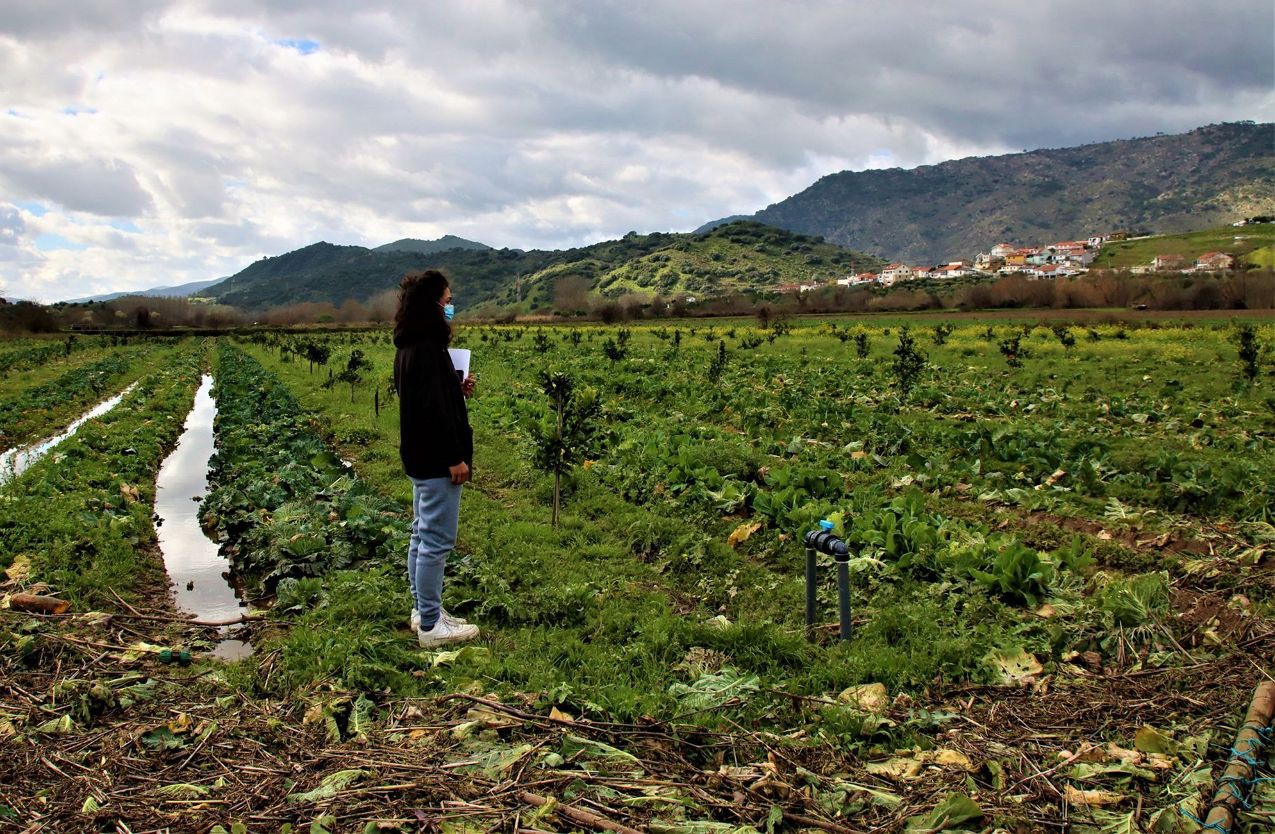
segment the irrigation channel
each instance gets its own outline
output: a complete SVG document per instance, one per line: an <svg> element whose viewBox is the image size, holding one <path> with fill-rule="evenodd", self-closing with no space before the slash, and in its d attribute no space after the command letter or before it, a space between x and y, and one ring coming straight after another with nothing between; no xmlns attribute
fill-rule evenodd
<svg viewBox="0 0 1275 834"><path fill-rule="evenodd" d="M0 486L20 475L49 451L74 434L86 422L110 411L116 406L132 391L137 383L133 383L122 391L101 402L75 420L60 433L54 436L30 445L12 448L0 455Z"/></svg>
<svg viewBox="0 0 1275 834"><path fill-rule="evenodd" d="M164 461L158 474L154 512L158 516L157 533L167 572L173 584L176 607L202 621L220 622L234 619L244 614L246 608L227 579L228 561L219 551L218 545L207 536L199 522L199 503L207 489L208 464L214 449L213 425L217 407L211 393L213 377L204 374L176 448ZM248 641L234 636L240 625L220 627L221 638L211 655L228 660L235 660L252 654L252 646Z"/></svg>

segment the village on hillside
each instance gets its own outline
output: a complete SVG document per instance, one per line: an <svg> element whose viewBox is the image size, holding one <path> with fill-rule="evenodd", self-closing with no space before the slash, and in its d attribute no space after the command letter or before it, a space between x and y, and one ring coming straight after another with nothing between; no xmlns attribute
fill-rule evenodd
<svg viewBox="0 0 1275 834"><path fill-rule="evenodd" d="M1151 234L1135 237L1120 231L1088 237L1084 240L1061 241L1042 246L1017 247L1009 243L997 243L987 252L979 253L973 261L960 259L933 266L913 265L897 262L887 264L880 272L861 272L826 281L779 285L776 290L781 293L804 293L832 285L846 287L873 285L888 287L901 283L928 279L943 280L967 277L987 277L1019 275L1032 279L1070 277L1087 273L1102 247L1107 243L1150 238ZM1219 273L1236 269L1236 257L1219 251L1209 251L1201 254L1192 261L1180 254L1156 254L1149 263L1128 267L1130 274L1171 273ZM1239 221L1231 225L1242 226L1254 221Z"/></svg>

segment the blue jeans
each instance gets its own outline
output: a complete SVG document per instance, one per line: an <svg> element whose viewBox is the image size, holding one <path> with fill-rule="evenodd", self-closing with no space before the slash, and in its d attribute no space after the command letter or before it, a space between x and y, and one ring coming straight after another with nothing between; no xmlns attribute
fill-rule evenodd
<svg viewBox="0 0 1275 834"><path fill-rule="evenodd" d="M413 519L407 557L407 570L415 607L420 615L420 627L424 630L432 629L438 618L441 605L441 593L447 557L454 548L457 534L462 486L452 484L449 477L426 479L411 479L413 486Z"/></svg>

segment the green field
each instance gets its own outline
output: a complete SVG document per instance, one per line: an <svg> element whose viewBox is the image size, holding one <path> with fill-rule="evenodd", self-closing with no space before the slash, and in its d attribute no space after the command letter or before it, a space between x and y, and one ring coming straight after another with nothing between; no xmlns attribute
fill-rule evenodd
<svg viewBox="0 0 1275 834"><path fill-rule="evenodd" d="M1236 227L1229 226L1216 229L1173 235L1160 235L1119 242L1112 242L1103 246L1093 264L1093 269L1120 269L1150 264L1157 255L1182 255L1186 261L1185 266L1190 266L1197 257L1207 252L1220 252L1235 256L1238 263L1271 269L1271 248L1275 241L1275 223Z"/></svg>
<svg viewBox="0 0 1275 834"><path fill-rule="evenodd" d="M163 364L167 355L166 347L154 342L136 343L132 346L101 343L73 338L56 342L44 341L0 352L0 365L7 368L0 382L0 452L49 435L97 402L135 381L152 367Z"/></svg>
<svg viewBox="0 0 1275 834"><path fill-rule="evenodd" d="M813 318L762 329L749 320L614 327L461 327L454 346L472 349L480 387L469 408L478 450L444 602L485 630L480 643L457 652L419 652L406 626L409 603L403 572L410 488L399 467L397 410L388 384L393 352L387 331L299 336L266 332L166 347L123 409L28 472L0 498L0 567L11 567L9 589L52 592L112 618L41 619L0 610L0 743L8 752L0 773L0 832L44 814L68 827L115 824L278 831L286 823L332 831L591 828L562 808L537 811L521 791L650 831L955 830L1192 831L1253 691L1275 662L1275 329L1268 323L1214 319L1084 322L896 316L887 319ZM218 450L202 505L203 525L222 542L238 585L267 615L251 627L256 654L233 665L198 656L212 645L209 631L172 622L146 513L157 463L172 444L201 366L216 378ZM589 437L570 441L559 524L552 524L553 477L535 464L534 443L555 425L543 374L566 374L578 396L601 404ZM820 561L814 640L803 634L803 534L827 518L848 544L852 635L837 640L835 565ZM136 643L188 645L198 655L190 670L162 665ZM1275 807L1271 784L1258 782L1248 831ZM104 768L111 780L58 776L40 757L67 771ZM1244 327L1261 350L1247 369L1240 355Z"/></svg>

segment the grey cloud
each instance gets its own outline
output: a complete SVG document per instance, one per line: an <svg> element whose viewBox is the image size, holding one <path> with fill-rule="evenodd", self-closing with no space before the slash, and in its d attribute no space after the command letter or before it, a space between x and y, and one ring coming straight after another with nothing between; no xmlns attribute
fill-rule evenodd
<svg viewBox="0 0 1275 834"><path fill-rule="evenodd" d="M210 220L196 223L190 230L193 236L225 249L255 253L280 254L288 248L290 241L268 233L259 224L246 220L237 222Z"/></svg>
<svg viewBox="0 0 1275 834"><path fill-rule="evenodd" d="M100 159L34 158L0 150L0 180L11 194L17 197L55 202L67 209L111 217L139 217L151 206L151 199L138 182L135 172L129 165L116 159Z"/></svg>
<svg viewBox="0 0 1275 834"><path fill-rule="evenodd" d="M0 263L15 263L24 258L25 254L20 247L25 231L25 224L18 209L10 205L0 205ZM5 290L4 281L0 279L0 291Z"/></svg>
<svg viewBox="0 0 1275 834"><path fill-rule="evenodd" d="M1193 128L1213 115L1215 102L1246 91L1269 95L1274 54L1267 25L1236 26L1234 20L1272 21L1270 3L1246 0L1229 15L1202 14L1198 6L1179 2L1118 6L1104 2L1025 4L1001 1L951 6L913 3L865 8L840 2L693 4L664 1L640 4L582 1L552 4L431 4L421 8L362 7L359 19L398 22L398 33L421 33L398 57L435 69L456 90L473 94L497 109L483 114L492 129L545 128L650 132L685 131L752 155L764 164L794 167L813 149L832 154L839 138L820 127L822 121L861 116L991 148L1031 147L1107 139L1127 134L1129 103L1155 101L1142 131ZM372 105L376 97L350 98L334 88L329 97L359 111L361 124L393 130L412 119L425 131L434 126L426 116ZM288 10L258 6L274 25L295 25L335 46L345 37L328 12L304 13L287 3Z"/></svg>
<svg viewBox="0 0 1275 834"><path fill-rule="evenodd" d="M224 149L210 147L206 138L192 131L179 126L170 127L160 138L141 143L139 147L145 157L157 163L156 168L163 172L161 179L181 217L190 219L220 217L225 211L225 179L237 177L241 172L240 163L226 161Z"/></svg>
<svg viewBox="0 0 1275 834"><path fill-rule="evenodd" d="M893 114L940 133L986 141L1004 132L1047 141L1056 127L1067 124L1067 108L1101 111L1128 99L1153 98L1205 108L1210 101L1240 90L1269 92L1275 47L1270 38L1275 12L1265 0L1238 2L1224 14L1210 14L1195 3L1056 3L896 4L871 7L833 2L790 3L727 7L665 2L640 5L582 1L551 6L556 26L571 43L606 63L622 62L639 71L661 76L712 77L726 86L792 99L829 113ZM1187 114L1163 113L1157 130L1195 126ZM990 113L978 104L980 99L993 105ZM969 110L949 105L970 102Z"/></svg>
<svg viewBox="0 0 1275 834"><path fill-rule="evenodd" d="M15 246L21 239L25 231L25 223L18 209L11 205L0 205L0 246Z"/></svg>
<svg viewBox="0 0 1275 834"><path fill-rule="evenodd" d="M20 0L4 0L0 5L0 32L27 39L64 37L68 32L84 31L99 35L135 30L147 19L170 4L167 0L131 0L121 3L114 0L41 0L37 3Z"/></svg>
<svg viewBox="0 0 1275 834"><path fill-rule="evenodd" d="M210 272L325 238L338 242L382 243L367 237L398 228L429 228L508 246L569 246L634 229L687 229L715 216L756 210L841 167L864 167L875 153L908 167L964 154L1067 145L1195 127L1206 122L1275 116L1275 11L1267 0L1233 0L1224 13L1178 0L977 1L949 4L902 0L889 5L822 0L621 3L617 0L437 0L416 4L370 0L351 10L343 0L178 0L140 4L74 3L80 13L22 9L7 18L0 2L0 88L12 102L47 111L78 103L103 107L82 135L38 118L0 147L0 185L10 199L32 198L111 216L149 213L134 271ZM312 38L322 49L302 57L276 41ZM120 88L139 91L135 100L119 101ZM181 248L212 249L193 260Z"/></svg>
<svg viewBox="0 0 1275 834"><path fill-rule="evenodd" d="M225 191L222 181L214 169L195 172L185 172L175 175L172 179L172 185L180 203L182 217L191 218L216 217L223 214Z"/></svg>
<svg viewBox="0 0 1275 834"><path fill-rule="evenodd" d="M0 106L20 112L33 105L42 105L51 99L58 107L70 105L79 101L85 89L85 79L82 74L60 62L52 66L45 65L39 51L24 46L18 42L0 38L0 86L3 96Z"/></svg>
<svg viewBox="0 0 1275 834"><path fill-rule="evenodd" d="M264 21L274 37L311 38L321 43L324 49L349 52L371 61L380 61L392 54L451 73L466 73L473 68L475 57L484 61L532 47L551 45L545 37L537 37L539 10L537 4L507 0L434 0L428 3L401 3L390 0L360 3L355 9L341 0L317 0L313 2L292 2L288 0L223 0L206 5L210 10Z"/></svg>

